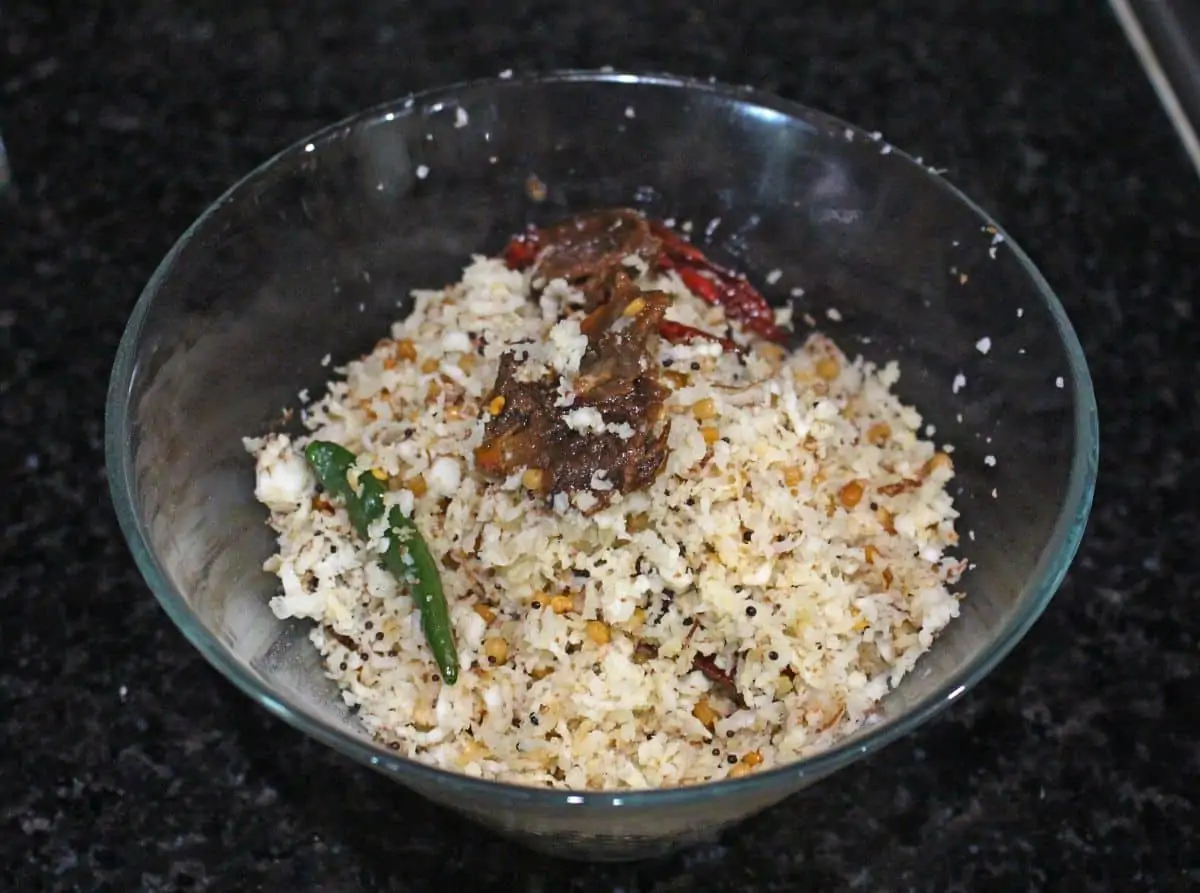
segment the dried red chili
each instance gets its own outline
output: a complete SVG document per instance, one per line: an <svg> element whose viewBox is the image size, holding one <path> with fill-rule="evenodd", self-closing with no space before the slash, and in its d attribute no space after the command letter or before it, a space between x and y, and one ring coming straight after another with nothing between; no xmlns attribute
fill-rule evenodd
<svg viewBox="0 0 1200 893"><path fill-rule="evenodd" d="M708 259L700 249L685 240L658 221L649 221L649 230L662 245L655 264L659 270L675 270L685 285L702 300L723 307L729 317L765 339L779 342L784 337L774 321L774 312L763 296L741 275L718 265ZM533 264L542 248L540 231L531 224L525 232L512 238L503 252L503 257L509 269L524 270Z"/></svg>
<svg viewBox="0 0 1200 893"><path fill-rule="evenodd" d="M782 340L783 334L774 323L774 312L763 296L744 277L712 262L695 246L684 240L660 222L651 221L650 229L663 243L663 252L658 261L659 269L675 269L687 287L703 300L723 307L730 318L738 321L763 338L774 341Z"/></svg>
<svg viewBox="0 0 1200 893"><path fill-rule="evenodd" d="M735 352L739 349L737 344L729 339L718 336L675 321L662 320L658 328L659 334L666 340L674 344L688 344L698 340L707 340L720 344L726 352Z"/></svg>
<svg viewBox="0 0 1200 893"><path fill-rule="evenodd" d="M519 270L525 269L533 264L541 248L539 231L535 226L529 225L524 233L514 236L510 240L503 253L503 258L506 264L510 269Z"/></svg>

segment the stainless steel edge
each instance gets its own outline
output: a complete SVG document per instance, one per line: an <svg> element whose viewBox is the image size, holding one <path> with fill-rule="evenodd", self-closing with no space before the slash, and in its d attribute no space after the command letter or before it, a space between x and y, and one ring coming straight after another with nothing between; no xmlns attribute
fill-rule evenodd
<svg viewBox="0 0 1200 893"><path fill-rule="evenodd" d="M1110 0L1110 5L1142 64L1161 102L1195 166L1200 173L1200 6L1189 0Z"/></svg>

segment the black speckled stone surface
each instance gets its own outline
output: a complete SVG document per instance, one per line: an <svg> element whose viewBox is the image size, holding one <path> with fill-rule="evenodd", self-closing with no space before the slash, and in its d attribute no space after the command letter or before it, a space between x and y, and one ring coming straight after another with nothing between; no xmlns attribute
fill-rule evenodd
<svg viewBox="0 0 1200 893"><path fill-rule="evenodd" d="M660 891L686 890L1055 891L1200 889L1200 750L1196 684L1200 676L1200 522L1194 500L1200 420L1193 383L1200 368L1200 184L1104 5L1047 0L945 4L891 0L818 5L750 0L722 4L666 2L633 16L617 4L500 3L483 12L464 2L337 2L48 4L9 0L0 19L0 121L20 193L0 200L0 888L17 891ZM518 850L351 765L268 716L213 672L170 624L140 580L116 527L102 471L102 403L110 363L126 316L158 259L203 207L250 167L309 130L374 102L418 88L501 70L604 65L672 70L765 86L852 120L937 164L1011 229L1062 295L1091 360L1101 407L1104 464L1089 536L1063 589L1033 633L987 682L924 730L726 835L719 844L650 866L612 867L558 863Z"/></svg>

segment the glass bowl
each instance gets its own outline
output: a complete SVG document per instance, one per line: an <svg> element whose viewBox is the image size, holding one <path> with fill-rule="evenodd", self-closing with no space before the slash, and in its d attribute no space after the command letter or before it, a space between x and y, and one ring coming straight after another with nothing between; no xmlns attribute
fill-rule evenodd
<svg viewBox="0 0 1200 893"><path fill-rule="evenodd" d="M618 859L657 855L703 839L862 758L927 721L978 682L1011 650L1047 605L1077 549L1091 501L1097 463L1097 418L1085 359L1062 307L1030 261L988 216L940 177L878 139L839 120L761 92L670 77L603 72L564 72L455 85L380 106L323 130L283 151L230 189L183 234L145 287L119 347L107 402L106 457L116 511L139 568L170 618L217 669L267 709L327 745L438 802L538 849L569 857ZM473 779L398 757L372 741L322 673L304 623L279 621L267 607L277 581L261 568L274 546L265 511L253 498L253 463L240 438L267 431L304 388L319 393L329 368L369 350L405 308L409 289L453 282L470 254L496 252L521 225L604 205L632 205L660 217L694 221L694 237L713 255L750 273L776 303L791 301L852 354L901 362L900 393L954 446L962 553L971 559L962 614L884 703L879 722L819 755L769 771L688 788L604 793L526 788Z"/></svg>

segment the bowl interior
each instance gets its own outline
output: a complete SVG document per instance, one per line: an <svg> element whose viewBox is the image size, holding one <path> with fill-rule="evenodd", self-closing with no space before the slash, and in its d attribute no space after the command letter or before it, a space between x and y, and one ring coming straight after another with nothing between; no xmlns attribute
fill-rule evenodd
<svg viewBox="0 0 1200 893"><path fill-rule="evenodd" d="M792 302L800 333L807 315L851 353L901 364L899 392L954 449L962 553L971 560L962 615L884 705L880 723L822 757L718 787L781 796L913 726L978 680L1017 640L1049 599L1074 551L1090 501L1096 449L1094 401L1078 345L1058 303L1022 253L951 187L904 155L835 119L760 94L668 78L578 74L457 86L372 110L285 151L232 189L189 230L149 283L122 343L109 396L108 457L116 505L138 562L170 615L212 662L265 705L343 751L430 791L453 784L474 799L579 806L664 803L705 790L577 796L476 782L403 761L372 745L322 674L302 624L278 622L266 606L277 582L260 567L274 547L264 511L253 499L253 467L240 439L278 426L302 389L317 393L335 365L368 350L406 306L408 290L454 281L469 254L494 252L523 224L601 205L630 205L692 225L694 238L715 256L751 274L776 303ZM531 177L545 186L545 200L534 201Z"/></svg>

